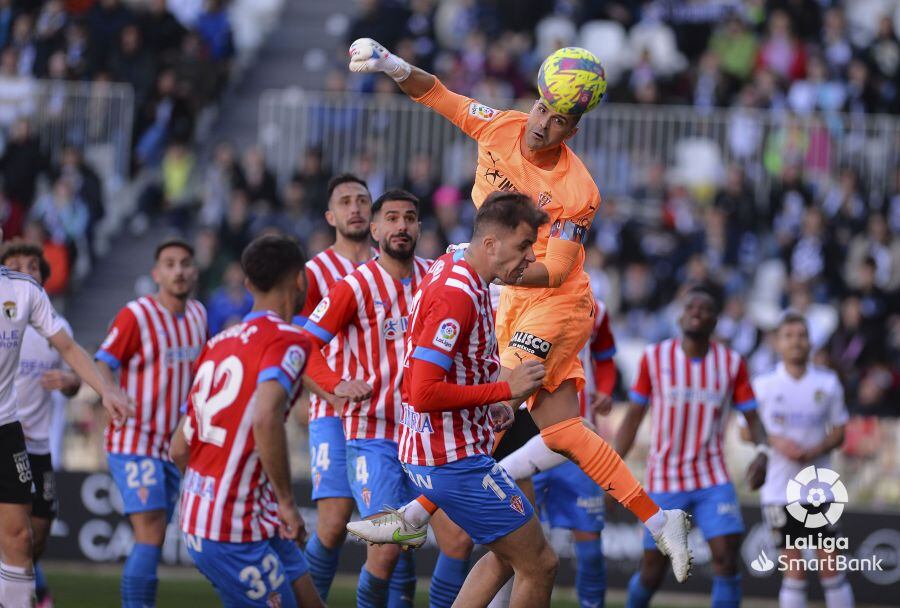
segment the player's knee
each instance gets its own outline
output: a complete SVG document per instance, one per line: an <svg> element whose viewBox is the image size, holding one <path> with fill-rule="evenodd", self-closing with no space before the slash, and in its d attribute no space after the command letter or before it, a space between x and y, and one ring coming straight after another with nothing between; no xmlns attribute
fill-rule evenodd
<svg viewBox="0 0 900 608"><path fill-rule="evenodd" d="M30 526L26 524L16 524L11 526L6 525L6 537L3 543L3 553L7 555L17 562L27 560L31 560L33 555L33 536Z"/></svg>
<svg viewBox="0 0 900 608"><path fill-rule="evenodd" d="M556 553L548 543L545 543L543 549L540 553L537 561L542 578L551 580L551 581L555 580L559 565L559 559Z"/></svg>
<svg viewBox="0 0 900 608"><path fill-rule="evenodd" d="M470 537L463 530L459 529L450 534L445 535L444 538L440 539L439 545L441 552L450 557L459 560L467 560L471 555L474 548L474 544Z"/></svg>
<svg viewBox="0 0 900 608"><path fill-rule="evenodd" d="M334 548L340 546L344 541L346 537L346 526L348 519L344 514L335 509L324 509L319 511L316 532L321 543L328 548Z"/></svg>
<svg viewBox="0 0 900 608"><path fill-rule="evenodd" d="M134 532L135 542L149 545L162 546L164 541L167 525L166 512L162 509L132 514L130 518Z"/></svg>
<svg viewBox="0 0 900 608"><path fill-rule="evenodd" d="M380 578L389 578L400 556L400 546L389 544L374 546L370 547L367 553L367 568L371 573Z"/></svg>
<svg viewBox="0 0 900 608"><path fill-rule="evenodd" d="M712 562L714 573L719 576L732 576L738 573L738 565L736 552L728 550L730 551L722 551L713 555Z"/></svg>

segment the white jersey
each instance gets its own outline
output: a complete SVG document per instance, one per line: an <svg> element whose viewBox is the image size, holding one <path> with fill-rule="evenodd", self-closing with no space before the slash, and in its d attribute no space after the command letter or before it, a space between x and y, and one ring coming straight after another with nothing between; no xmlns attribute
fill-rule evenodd
<svg viewBox="0 0 900 608"><path fill-rule="evenodd" d="M774 370L758 377L752 382L758 405L758 413L768 435L786 438L804 448L813 447L823 441L831 428L845 424L849 418L845 407L843 389L837 376L833 371L809 365L805 374L799 379L790 376L781 362ZM769 459L766 480L760 491L761 504L786 504L786 490L788 481L810 464L820 467L830 467L831 457L825 454L809 464L792 460L773 449Z"/></svg>
<svg viewBox="0 0 900 608"><path fill-rule="evenodd" d="M16 392L14 380L18 369L20 351L26 327L30 325L45 339L54 335L62 329L62 324L42 287L31 276L11 270L4 266L0 266L0 426L18 421Z"/></svg>
<svg viewBox="0 0 900 608"><path fill-rule="evenodd" d="M48 340L40 336L36 330L31 327L26 327L21 349L18 372L15 382L18 416L23 427L28 453L41 454L50 454L50 428L53 416L54 406L53 392L42 387L40 381L45 372L60 369L69 370L58 351L51 346ZM57 315L64 330L72 337L72 329L65 319Z"/></svg>

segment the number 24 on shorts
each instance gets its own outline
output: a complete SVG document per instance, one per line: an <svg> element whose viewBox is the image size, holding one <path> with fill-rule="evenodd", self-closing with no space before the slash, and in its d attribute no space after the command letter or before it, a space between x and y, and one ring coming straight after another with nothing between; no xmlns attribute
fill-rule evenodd
<svg viewBox="0 0 900 608"><path fill-rule="evenodd" d="M312 447L312 466L319 471L328 471L330 465L329 448L329 443L323 442L317 445Z"/></svg>

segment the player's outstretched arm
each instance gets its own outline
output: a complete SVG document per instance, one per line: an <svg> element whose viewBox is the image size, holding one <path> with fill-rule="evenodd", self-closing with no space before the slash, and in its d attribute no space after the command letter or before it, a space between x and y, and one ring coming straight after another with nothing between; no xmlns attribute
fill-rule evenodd
<svg viewBox="0 0 900 608"><path fill-rule="evenodd" d="M102 404L114 421L121 423L130 415L131 409L128 399L122 390L117 385L102 374L88 353L80 346L72 338L65 330L60 330L49 338L50 343L60 354L63 359L76 374L86 382L101 396Z"/></svg>
<svg viewBox="0 0 900 608"><path fill-rule="evenodd" d="M436 78L431 74L410 64L401 58L395 55L378 42L370 38L359 38L352 43L349 50L350 59L349 66L350 71L361 73L376 73L383 72L394 80L405 94L414 99L420 98L433 88Z"/></svg>
<svg viewBox="0 0 900 608"><path fill-rule="evenodd" d="M282 521L281 538L304 540L305 534L304 523L293 497L290 482L291 478L287 447L285 420L286 403L288 395L281 384L276 380L268 380L257 385L255 409L253 415L253 432L255 445L263 468L271 484L278 503L279 515Z"/></svg>

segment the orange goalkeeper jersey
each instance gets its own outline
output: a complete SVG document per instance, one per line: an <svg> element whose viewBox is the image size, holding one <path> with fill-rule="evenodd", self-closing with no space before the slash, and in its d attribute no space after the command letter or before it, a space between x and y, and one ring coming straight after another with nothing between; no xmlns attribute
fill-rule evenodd
<svg viewBox="0 0 900 608"><path fill-rule="evenodd" d="M478 143L478 157L472 197L476 206L480 206L489 193L499 190L513 190L529 195L550 217L550 222L539 230L534 249L537 260L542 261L545 257L549 238L560 238L582 244L601 201L598 189L584 164L568 146L562 144L562 152L555 168L549 171L539 168L524 158L520 149L520 140L523 136L528 114L512 110L500 111L481 104L472 99L450 91L435 77L435 87L414 101L430 107L448 119ZM575 266L560 287L555 289L513 288L517 295L537 299L552 295L569 295L589 289L589 281L584 269L584 251L582 247Z"/></svg>

